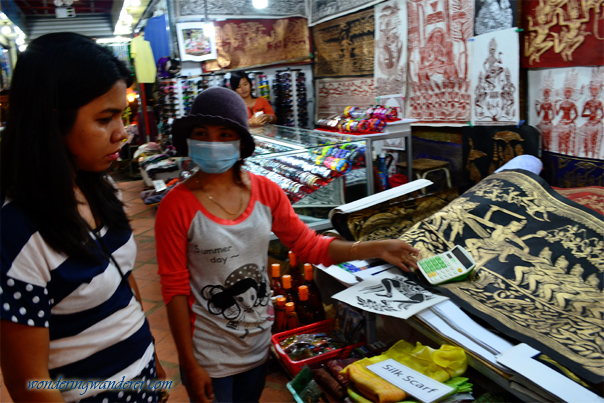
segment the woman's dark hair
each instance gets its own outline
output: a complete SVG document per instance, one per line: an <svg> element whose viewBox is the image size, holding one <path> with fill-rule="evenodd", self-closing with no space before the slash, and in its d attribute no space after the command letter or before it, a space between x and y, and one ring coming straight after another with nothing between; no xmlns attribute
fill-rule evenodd
<svg viewBox="0 0 604 403"><path fill-rule="evenodd" d="M74 191L74 182L84 194L95 217L111 230L123 231L130 227L116 190L104 172L88 172L76 170L73 159L64 143L64 138L74 125L79 109L110 90L121 79L129 86L133 83L131 71L107 49L87 37L72 33L53 33L35 39L19 57L14 72L10 89L10 102L7 122L0 145L0 159L1 175L0 192L3 201L7 196L20 206L48 244L57 251L79 258L91 260L98 256L89 246L90 238L87 225L78 212L78 205Z"/></svg>
<svg viewBox="0 0 604 403"><path fill-rule="evenodd" d="M237 71L239 72L235 72L231 73L230 84L232 90L236 90L239 86L241 79L245 78L250 84L250 88L252 84L252 83L249 77L246 72L241 71ZM249 92L253 99L254 97L255 99L253 92Z"/></svg>

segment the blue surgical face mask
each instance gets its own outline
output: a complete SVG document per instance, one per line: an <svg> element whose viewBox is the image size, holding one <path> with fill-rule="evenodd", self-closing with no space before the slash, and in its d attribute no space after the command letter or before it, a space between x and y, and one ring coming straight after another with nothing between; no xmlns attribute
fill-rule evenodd
<svg viewBox="0 0 604 403"><path fill-rule="evenodd" d="M187 140L189 151L189 155L193 162L198 165L203 172L211 174L218 174L228 171L240 158L240 140L225 142L210 142L188 139Z"/></svg>

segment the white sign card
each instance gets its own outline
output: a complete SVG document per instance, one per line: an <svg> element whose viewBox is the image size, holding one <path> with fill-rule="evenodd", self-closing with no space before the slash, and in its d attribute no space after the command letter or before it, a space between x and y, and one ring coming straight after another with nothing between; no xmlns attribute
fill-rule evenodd
<svg viewBox="0 0 604 403"><path fill-rule="evenodd" d="M401 270L395 267L371 277L334 295L334 298L359 309L374 313L387 315L403 319L407 319L415 314L440 302L447 300L447 297L436 295L425 289L415 281L409 279L401 274Z"/></svg>
<svg viewBox="0 0 604 403"><path fill-rule="evenodd" d="M454 392L456 390L449 386L428 377L400 363L393 359L389 359L378 363L366 367L366 368L405 392L410 395L425 403L430 403L438 400Z"/></svg>

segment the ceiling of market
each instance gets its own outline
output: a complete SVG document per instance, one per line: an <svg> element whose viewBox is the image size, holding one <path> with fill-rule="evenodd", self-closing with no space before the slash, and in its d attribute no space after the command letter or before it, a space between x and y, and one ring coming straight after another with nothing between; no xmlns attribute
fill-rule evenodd
<svg viewBox="0 0 604 403"><path fill-rule="evenodd" d="M16 7L11 14L17 14L18 18L9 17L27 36L27 42L47 33L64 31L77 32L97 39L113 37L116 24L124 8L132 17L132 27L134 27L142 16L150 0L42 0L13 0ZM76 15L58 19L56 12L56 3L73 9Z"/></svg>

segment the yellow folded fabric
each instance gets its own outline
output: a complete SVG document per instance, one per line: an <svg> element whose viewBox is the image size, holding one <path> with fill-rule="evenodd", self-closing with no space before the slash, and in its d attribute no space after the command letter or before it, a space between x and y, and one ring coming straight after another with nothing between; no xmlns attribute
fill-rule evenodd
<svg viewBox="0 0 604 403"><path fill-rule="evenodd" d="M397 402L402 400L406 397L406 393L393 385L362 366L351 364L344 369L341 373L353 382L355 387L361 394L372 402L387 403Z"/></svg>
<svg viewBox="0 0 604 403"><path fill-rule="evenodd" d="M381 403L390 402L396 402L404 399L406 393L365 368L366 366L378 363L388 359L392 359L429 377L440 382L445 382L453 377L462 375L467 369L467 358L465 352L462 348L443 344L438 350L425 346L418 342L415 346L402 340L381 355L360 360L343 369L340 374L353 382L357 389L367 398L372 401ZM403 393L402 397L398 397L399 392Z"/></svg>

